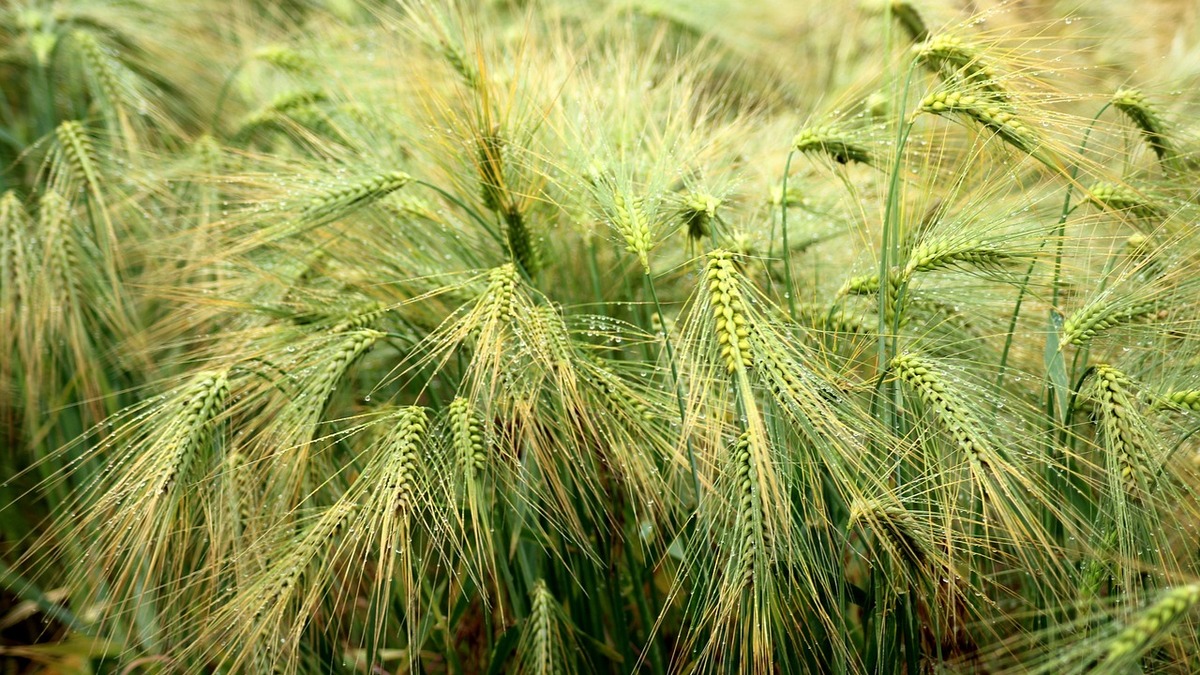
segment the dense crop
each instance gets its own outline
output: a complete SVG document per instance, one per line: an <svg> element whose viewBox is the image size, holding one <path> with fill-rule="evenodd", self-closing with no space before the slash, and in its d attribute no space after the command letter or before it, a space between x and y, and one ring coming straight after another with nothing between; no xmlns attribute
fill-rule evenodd
<svg viewBox="0 0 1200 675"><path fill-rule="evenodd" d="M155 2L79 0L0 7L0 473L0 658L9 672L488 673L1188 673L1200 670L1200 425L1200 206L1200 147L1189 125L1200 44L1179 30L1169 67L1123 21L1118 3L1086 19L1015 3L960 14L948 3L530 1L193 0L165 13Z"/></svg>

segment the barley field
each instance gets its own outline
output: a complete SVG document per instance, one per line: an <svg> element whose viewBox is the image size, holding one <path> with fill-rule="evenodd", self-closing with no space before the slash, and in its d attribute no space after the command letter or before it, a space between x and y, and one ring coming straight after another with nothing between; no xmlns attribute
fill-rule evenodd
<svg viewBox="0 0 1200 675"><path fill-rule="evenodd" d="M1179 674L1200 673L1200 5L1189 1L737 0L9 0L0 18L0 674L311 674Z"/></svg>

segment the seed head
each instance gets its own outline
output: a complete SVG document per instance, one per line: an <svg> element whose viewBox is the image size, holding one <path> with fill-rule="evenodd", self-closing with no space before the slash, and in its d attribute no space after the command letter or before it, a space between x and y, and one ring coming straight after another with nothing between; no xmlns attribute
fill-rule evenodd
<svg viewBox="0 0 1200 675"><path fill-rule="evenodd" d="M705 279L708 284L709 299L712 309L715 329L723 358L730 373L748 366L752 363L749 338L751 332L744 313L744 303L739 288L737 271L732 256L728 251L717 250L710 253Z"/></svg>
<svg viewBox="0 0 1200 675"><path fill-rule="evenodd" d="M793 147L796 151L804 153L824 153L841 164L856 162L870 165L872 161L871 153L868 147L855 139L852 135L835 125L823 125L804 129L797 134L793 141Z"/></svg>

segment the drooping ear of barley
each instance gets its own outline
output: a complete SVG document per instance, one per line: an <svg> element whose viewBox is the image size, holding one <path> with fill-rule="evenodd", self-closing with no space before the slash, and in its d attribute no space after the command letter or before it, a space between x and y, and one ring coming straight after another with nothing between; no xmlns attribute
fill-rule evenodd
<svg viewBox="0 0 1200 675"><path fill-rule="evenodd" d="M279 545L274 538L264 537L256 544L273 549L260 552L258 557L269 561L269 566L254 576L214 611L198 639L187 648L233 672L255 666L295 673L296 644L328 595L336 561L353 548L345 536L360 509L359 505L348 499L343 499L320 512L305 525L301 532L284 543L282 551L272 550ZM269 646L266 654L259 651L262 646ZM267 662L255 664L259 658Z"/></svg>
<svg viewBox="0 0 1200 675"><path fill-rule="evenodd" d="M1166 161L1172 153L1172 147L1165 124L1157 110L1143 93L1136 89L1127 88L1116 91L1111 99L1113 106L1123 113L1140 129L1143 136L1161 161Z"/></svg>
<svg viewBox="0 0 1200 675"><path fill-rule="evenodd" d="M1150 201L1127 186L1106 182L1100 182L1091 186L1088 191L1089 199L1102 208L1120 212L1127 212L1139 218L1153 219L1162 217L1163 212Z"/></svg>
<svg viewBox="0 0 1200 675"><path fill-rule="evenodd" d="M1138 402L1132 383L1122 371L1102 363L1093 370L1090 396L1097 406L1095 412L1111 474L1119 476L1119 482L1128 498L1136 502L1144 497L1155 481L1149 455L1150 447L1145 428L1139 422Z"/></svg>
<svg viewBox="0 0 1200 675"><path fill-rule="evenodd" d="M876 536L874 546L883 549L896 567L887 577L896 579L889 591L899 597L910 597L916 603L926 649L950 655L973 649L974 641L967 629L969 617L964 581L954 568L950 558L936 549L930 526L921 524L903 504L877 499L860 498L850 505L847 528L857 527Z"/></svg>
<svg viewBox="0 0 1200 675"><path fill-rule="evenodd" d="M1200 390L1194 389L1181 390L1171 391L1156 398L1153 405L1157 408L1162 408L1180 410L1186 410L1200 412Z"/></svg>
<svg viewBox="0 0 1200 675"><path fill-rule="evenodd" d="M904 271L904 276L910 277L917 272L928 272L951 267L966 266L981 268L995 267L1010 261L1012 254L1006 251L996 242L967 236L960 237L933 238L917 245L910 253Z"/></svg>
<svg viewBox="0 0 1200 675"><path fill-rule="evenodd" d="M890 504L875 500L858 500L851 504L847 527L861 527L876 534L896 558L915 569L922 569L929 560L933 546L921 536L919 526L911 512L901 504Z"/></svg>
<svg viewBox="0 0 1200 675"><path fill-rule="evenodd" d="M311 111L315 105L329 100L328 94L321 89L306 88L279 94L269 103L241 120L234 135L235 139L242 140L252 137L256 131L272 128L292 116L302 117L306 111Z"/></svg>
<svg viewBox="0 0 1200 675"><path fill-rule="evenodd" d="M338 188L318 194L310 198L300 213L300 226L305 227L322 224L340 219L359 209L372 203L391 193L404 187L412 182L412 177L401 171L390 171Z"/></svg>
<svg viewBox="0 0 1200 675"><path fill-rule="evenodd" d="M693 241L699 241L709 236L711 232L711 223L716 219L717 210L722 206L722 200L710 194L694 192L688 194L684 199L679 211L679 215L688 238Z"/></svg>
<svg viewBox="0 0 1200 675"><path fill-rule="evenodd" d="M78 239L73 227L74 222L67 202L57 191L47 191L40 200L38 214L38 229L46 249L43 261L44 269L48 270L53 287L52 292L69 312L81 312L86 296L81 284L82 263Z"/></svg>
<svg viewBox="0 0 1200 675"><path fill-rule="evenodd" d="M1063 342L1082 347L1088 345L1096 338L1115 328L1141 322L1154 320L1160 316L1165 305L1164 300L1154 295L1140 298L1122 294L1102 294L1067 317L1063 325Z"/></svg>
<svg viewBox="0 0 1200 675"><path fill-rule="evenodd" d="M274 44L262 47L254 51L252 57L257 60L289 73L297 75L302 75L310 73L316 69L316 63L310 58L294 48L280 44Z"/></svg>
<svg viewBox="0 0 1200 675"><path fill-rule="evenodd" d="M915 6L906 0L892 0L890 8L892 16L905 30L912 41L917 43L925 41L929 36L929 32L924 20Z"/></svg>
<svg viewBox="0 0 1200 675"><path fill-rule="evenodd" d="M836 125L820 125L801 130L793 140L792 146L796 151L804 153L818 153L827 155L840 164L855 162L869 165L873 163L872 152L868 146L855 138L855 136Z"/></svg>
<svg viewBox="0 0 1200 675"><path fill-rule="evenodd" d="M102 47L90 31L76 30L71 33L71 40L78 48L93 97L100 103L99 107L109 129L126 143L135 147L137 143L133 122L136 118L131 113L147 114L151 104L138 90L128 69Z"/></svg>
<svg viewBox="0 0 1200 675"><path fill-rule="evenodd" d="M477 89L480 85L481 81L478 69L468 60L467 55L461 47L447 39L443 39L438 42L439 51L442 57L460 77L464 85L469 89Z"/></svg>
<svg viewBox="0 0 1200 675"><path fill-rule="evenodd" d="M1169 569L1176 564L1169 549L1156 543L1163 532L1163 525L1158 521L1157 504L1161 496L1159 473L1166 454L1161 439L1145 417L1142 401L1135 385L1124 372L1107 364L1099 364L1092 370L1083 394L1092 405L1092 418L1096 431L1096 451L1100 456L1096 466L1103 472L1100 517L1110 530L1115 544L1117 578L1123 591L1135 598L1141 595L1143 588L1139 570L1143 564L1158 565ZM1162 489L1173 489L1169 484Z"/></svg>
<svg viewBox="0 0 1200 675"><path fill-rule="evenodd" d="M396 618L403 622L409 646L417 643L419 630L420 580L428 566L434 562L421 533L428 530L425 524L436 521L445 515L439 511L441 505L433 499L432 480L424 457L427 439L427 413L422 407L410 406L395 413L377 448L377 453L359 479L364 507L356 527L364 532L364 554L370 555L371 548L382 556L373 589L382 597L398 586L403 598L403 615ZM373 611L374 634L371 638L376 645L382 645L388 637L382 634L391 609L384 602ZM408 661L415 662L418 655L412 654Z"/></svg>
<svg viewBox="0 0 1200 675"><path fill-rule="evenodd" d="M917 60L944 79L951 80L959 80L990 95L1002 95L1003 91L999 83L997 74L986 62L980 49L961 37L943 34L934 36L923 43L913 47Z"/></svg>
<svg viewBox="0 0 1200 675"><path fill-rule="evenodd" d="M980 433L982 427L948 389L945 381L939 370L919 355L912 353L905 353L894 357L891 363L891 371L912 388L933 412L941 426L951 435L955 445L972 464L976 471L980 471L988 467L992 460L992 451Z"/></svg>
<svg viewBox="0 0 1200 675"><path fill-rule="evenodd" d="M200 374L195 378L189 391L185 394L184 413L179 433L169 441L169 445L163 450L166 463L163 470L155 479L159 491L165 493L187 476L200 448L208 443L213 430L213 421L224 409L229 394L228 373L223 371L214 371Z"/></svg>
<svg viewBox="0 0 1200 675"><path fill-rule="evenodd" d="M1191 584L1166 591L1110 641L1103 658L1092 672L1097 674L1114 675L1138 671L1137 663L1140 658L1171 633L1175 626L1185 619L1189 613L1200 601L1200 584Z"/></svg>
<svg viewBox="0 0 1200 675"><path fill-rule="evenodd" d="M285 503L302 498L316 478L313 474L332 469L326 466L315 472L311 464L314 439L319 424L340 382L353 364L387 334L372 329L362 328L341 333L331 333L318 337L322 343L308 358L303 376L296 384L298 394L279 403L275 413L262 422L262 429L255 439L258 455L254 461L269 459L274 469L270 472L266 494ZM321 453L320 459L325 460L326 453Z"/></svg>
<svg viewBox="0 0 1200 675"><path fill-rule="evenodd" d="M918 110L939 115L958 114L974 121L993 132L1004 141L1023 153L1033 155L1048 165L1053 165L1050 160L1039 155L1042 149L1042 141L1032 129L1004 104L978 95L951 90L943 90L929 95L922 100Z"/></svg>
<svg viewBox="0 0 1200 675"><path fill-rule="evenodd" d="M230 392L227 370L202 371L172 393L113 419L114 438L99 447L109 455L104 470L88 478L78 496L71 500L71 516L62 523L63 530L85 541L98 564L72 571L68 584L78 593L95 601L101 588L122 600L103 604L104 619L122 623L142 611L184 612L188 592L210 593L213 577L180 575L180 570L190 569L214 547L228 547L228 541L220 532L227 515L206 502L214 492L206 481L214 467L220 464L219 453L225 439L220 427Z"/></svg>

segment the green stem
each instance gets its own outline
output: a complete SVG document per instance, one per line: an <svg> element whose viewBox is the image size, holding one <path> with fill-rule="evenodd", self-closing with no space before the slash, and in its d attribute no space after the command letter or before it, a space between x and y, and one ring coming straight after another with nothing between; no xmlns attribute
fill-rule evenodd
<svg viewBox="0 0 1200 675"><path fill-rule="evenodd" d="M696 509L699 514L701 507L701 485L699 479L694 450L690 435L686 435L686 407L672 343L659 299L657 295L649 268L643 268L645 283L654 304L663 336L663 340L673 381L673 386L680 416L681 432L685 434L688 458L693 481L696 499Z"/></svg>
<svg viewBox="0 0 1200 675"><path fill-rule="evenodd" d="M793 280L788 233L787 214L788 210L787 187L791 163L795 153L794 149L788 153L781 185L781 225L784 267L785 275L785 294L788 300L789 316L793 322L796 316L795 307L795 292Z"/></svg>

